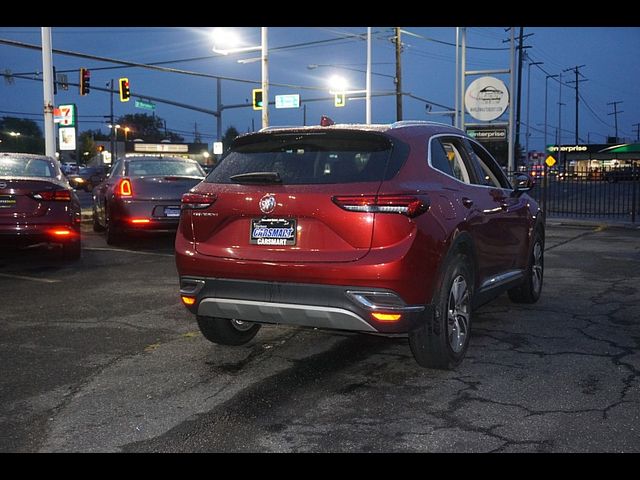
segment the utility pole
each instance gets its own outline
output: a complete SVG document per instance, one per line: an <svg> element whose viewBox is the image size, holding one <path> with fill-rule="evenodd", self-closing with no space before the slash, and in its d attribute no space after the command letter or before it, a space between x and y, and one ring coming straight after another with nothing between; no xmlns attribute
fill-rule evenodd
<svg viewBox="0 0 640 480"><path fill-rule="evenodd" d="M115 145L114 134L115 130L114 125L115 125L114 118L114 81L112 78L110 81L110 124L111 128L110 133L110 144L111 164L113 165L114 161L116 160L115 155Z"/></svg>
<svg viewBox="0 0 640 480"><path fill-rule="evenodd" d="M517 100L516 123L516 137L515 141L516 153L517 155L517 149L520 145L520 136L521 114L521 104L522 76L523 50L532 47L523 45L524 38L530 37L534 33L524 35L524 27L519 27L518 52L518 63L517 86ZM518 159L516 154L514 165L514 169L517 169Z"/></svg>
<svg viewBox="0 0 640 480"><path fill-rule="evenodd" d="M609 105L613 105L614 111L614 112L607 114L610 115L614 115L615 133L616 144L618 141L618 124L617 117L619 113L623 113L623 111L618 111L617 109L617 105L624 102L620 101L613 101L615 102L610 102L606 104Z"/></svg>
<svg viewBox="0 0 640 480"><path fill-rule="evenodd" d="M217 141L220 142L222 141L222 102L221 83L221 79L216 77L217 97L217 104L216 108L217 116L216 114L217 122Z"/></svg>
<svg viewBox="0 0 640 480"><path fill-rule="evenodd" d="M51 27L41 27L42 49L43 77L44 119L45 141L45 154L50 157L55 158L56 148L54 117L54 106L55 100L53 90L53 73L52 50Z"/></svg>
<svg viewBox="0 0 640 480"><path fill-rule="evenodd" d="M403 119L402 104L402 93L401 70L401 31L400 27L395 27L395 43L396 65L396 74L395 78L396 88L396 116L397 121L401 121Z"/></svg>
<svg viewBox="0 0 640 480"><path fill-rule="evenodd" d="M637 142L640 141L640 123L637 123L632 125L634 128L635 126L636 136L636 140Z"/></svg>
<svg viewBox="0 0 640 480"><path fill-rule="evenodd" d="M584 77L578 70L586 65L580 65L568 69L562 70L565 72L573 70L575 74L575 81L570 81L567 83L575 83L575 145L579 144L579 82L588 80L585 78L579 80L579 75L582 75Z"/></svg>

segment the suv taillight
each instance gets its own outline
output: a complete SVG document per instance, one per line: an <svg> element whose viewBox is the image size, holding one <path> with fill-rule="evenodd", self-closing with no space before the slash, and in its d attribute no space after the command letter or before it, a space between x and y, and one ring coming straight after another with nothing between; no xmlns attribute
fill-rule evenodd
<svg viewBox="0 0 640 480"><path fill-rule="evenodd" d="M131 182L128 178L122 178L119 182L115 190L116 195L122 197L133 197L133 192Z"/></svg>
<svg viewBox="0 0 640 480"><path fill-rule="evenodd" d="M362 195L360 196L336 196L332 198L332 201L341 208L349 211L373 213L398 213L413 218L427 211L430 205L428 197L424 195Z"/></svg>
<svg viewBox="0 0 640 480"><path fill-rule="evenodd" d="M183 210L185 209L203 209L208 207L212 205L217 199L217 195L210 193L197 193L189 192L182 195L181 206Z"/></svg>
<svg viewBox="0 0 640 480"><path fill-rule="evenodd" d="M71 201L71 194L69 190L45 190L47 191L34 192L29 195L36 200L41 201Z"/></svg>

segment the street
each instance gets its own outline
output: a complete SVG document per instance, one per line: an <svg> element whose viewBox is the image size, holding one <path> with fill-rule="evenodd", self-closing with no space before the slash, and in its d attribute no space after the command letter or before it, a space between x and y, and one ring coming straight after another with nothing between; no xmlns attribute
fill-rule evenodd
<svg viewBox="0 0 640 480"><path fill-rule="evenodd" d="M515 305L504 295L476 311L467 358L455 372L419 368L411 356L407 340L266 325L246 347L219 347L203 339L191 314L180 303L171 236L139 238L117 248L108 247L103 237L84 223L82 260L69 264L40 251L0 254L0 360L5 370L0 378L0 452L640 452L640 231L636 229L564 226L548 222L542 299L535 305Z"/></svg>

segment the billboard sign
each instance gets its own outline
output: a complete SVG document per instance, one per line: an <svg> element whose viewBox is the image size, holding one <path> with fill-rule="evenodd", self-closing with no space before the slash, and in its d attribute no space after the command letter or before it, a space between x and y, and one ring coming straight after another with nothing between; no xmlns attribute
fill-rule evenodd
<svg viewBox="0 0 640 480"><path fill-rule="evenodd" d="M506 110L509 104L509 93L505 84L500 80L494 77L485 76L477 79L472 82L467 89L465 95L465 106L467 111L473 118L483 121L491 121L500 117Z"/></svg>

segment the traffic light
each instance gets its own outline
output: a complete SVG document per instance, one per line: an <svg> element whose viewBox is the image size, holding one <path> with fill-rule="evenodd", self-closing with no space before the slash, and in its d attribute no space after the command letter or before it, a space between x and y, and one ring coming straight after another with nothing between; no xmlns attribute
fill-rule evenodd
<svg viewBox="0 0 640 480"><path fill-rule="evenodd" d="M344 107L346 103L346 94L344 93L336 93L335 96L334 103L336 107Z"/></svg>
<svg viewBox="0 0 640 480"><path fill-rule="evenodd" d="M126 102L130 100L130 93L129 82L128 78L120 78L119 81L119 85L120 101L122 102Z"/></svg>
<svg viewBox="0 0 640 480"><path fill-rule="evenodd" d="M83 96L89 94L90 90L90 76L91 74L89 70L85 68L80 68L80 95Z"/></svg>
<svg viewBox="0 0 640 480"><path fill-rule="evenodd" d="M262 110L263 108L263 90L261 89L253 89L252 91L253 103L253 109L256 110Z"/></svg>

